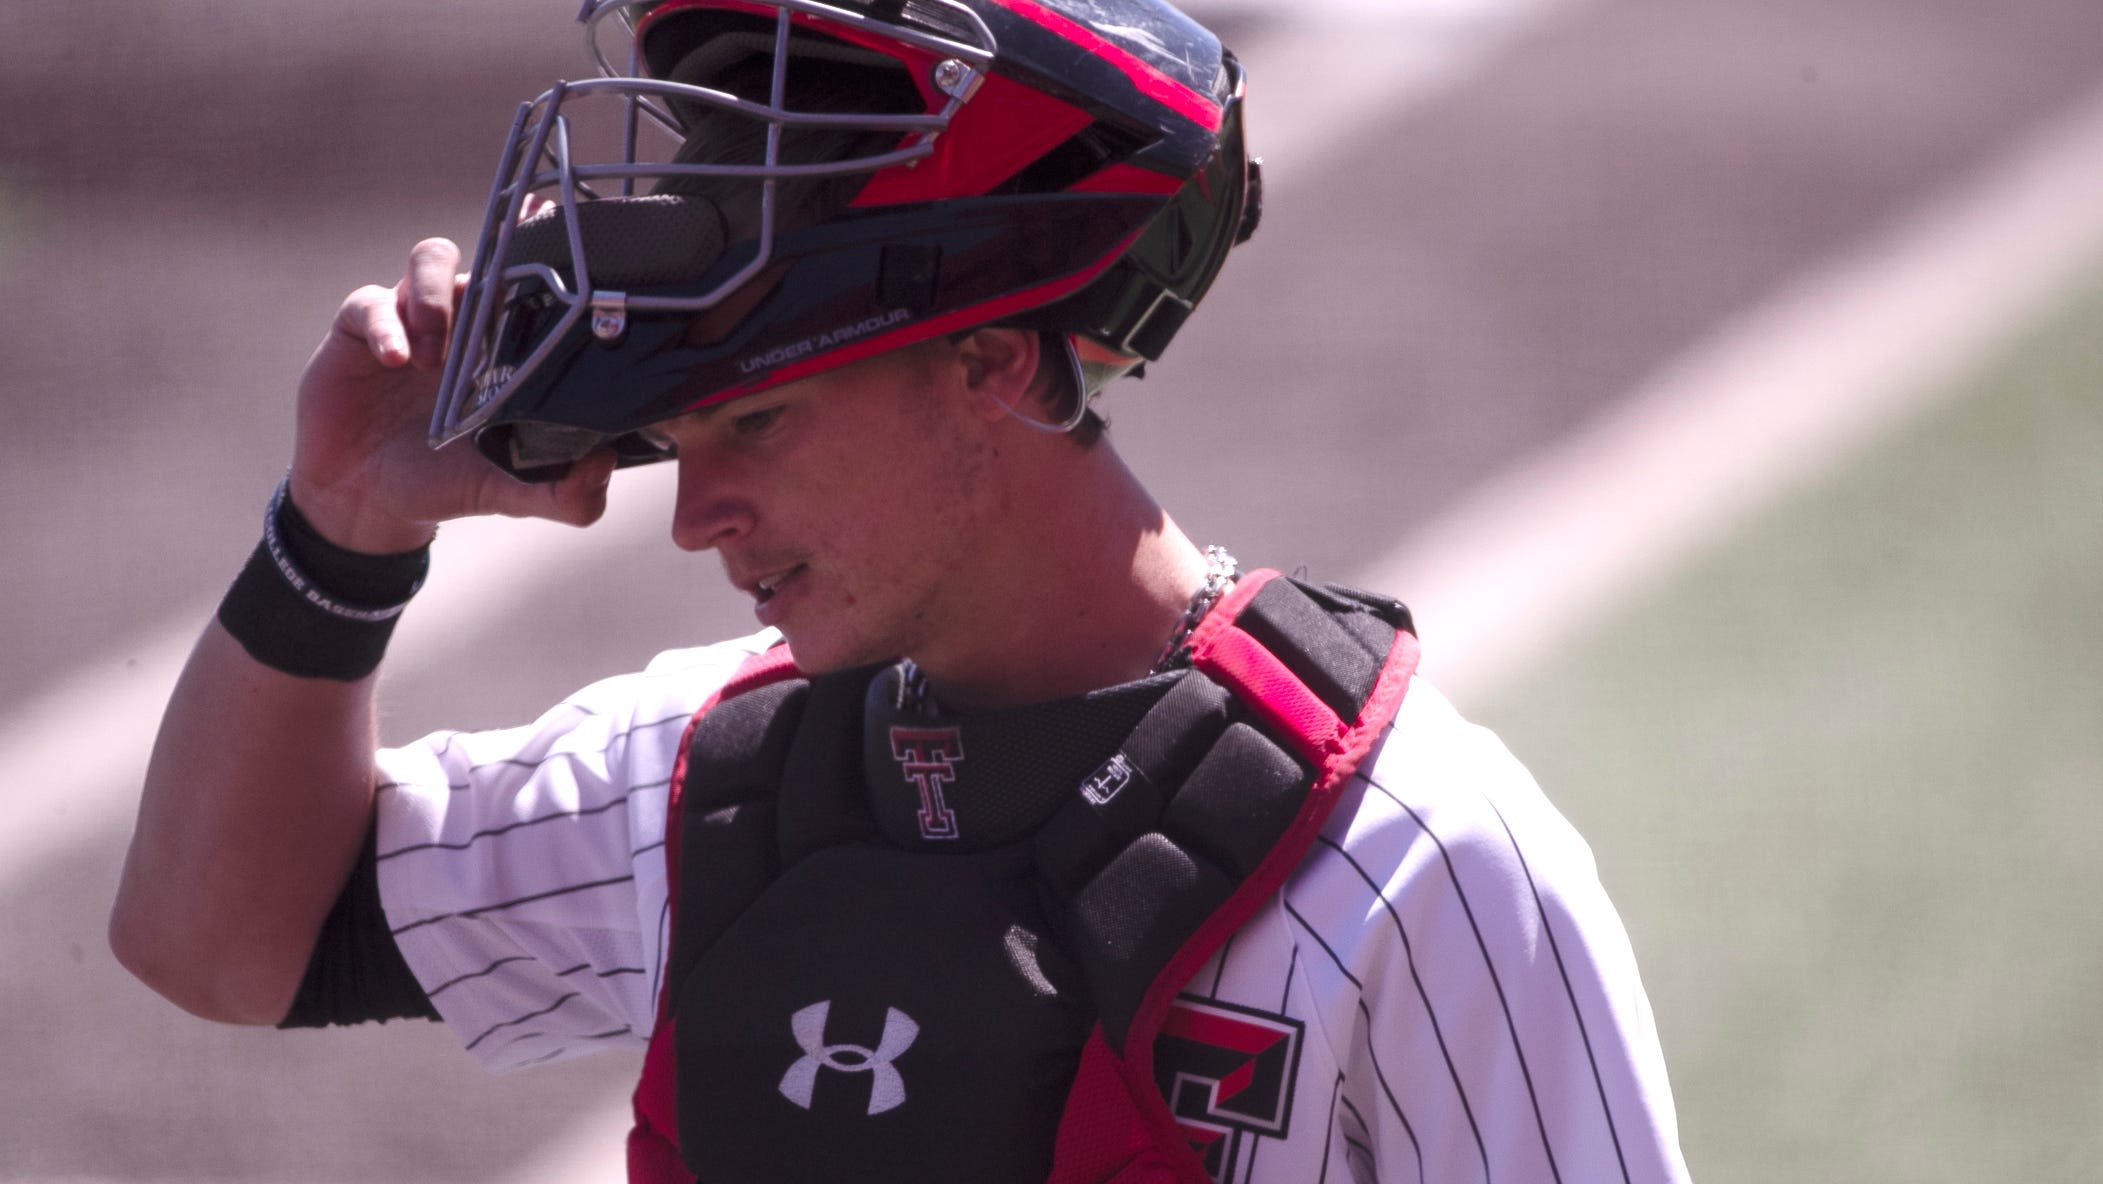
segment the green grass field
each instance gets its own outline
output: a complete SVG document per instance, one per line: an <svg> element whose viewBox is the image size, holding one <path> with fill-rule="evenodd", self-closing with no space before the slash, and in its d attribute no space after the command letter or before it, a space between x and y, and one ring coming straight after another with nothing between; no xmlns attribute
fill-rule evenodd
<svg viewBox="0 0 2103 1184"><path fill-rule="evenodd" d="M2103 283L1968 377L1956 398L1688 563L1472 714L1498 729L1592 842L1643 963L1672 1069L1688 1163L1698 1181L2092 1181L2103 1179L2103 643Z"/></svg>

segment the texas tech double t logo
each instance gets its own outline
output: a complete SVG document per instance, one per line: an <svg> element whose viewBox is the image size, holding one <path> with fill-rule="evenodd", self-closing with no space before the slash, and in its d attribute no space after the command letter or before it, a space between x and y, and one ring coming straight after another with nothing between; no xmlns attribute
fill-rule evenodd
<svg viewBox="0 0 2103 1184"><path fill-rule="evenodd" d="M944 799L944 786L956 781L955 762L965 758L957 727L931 728L913 728L894 726L890 730L891 751L905 779L917 786L921 803L918 819L920 837L931 840L955 839L960 835L956 816Z"/></svg>

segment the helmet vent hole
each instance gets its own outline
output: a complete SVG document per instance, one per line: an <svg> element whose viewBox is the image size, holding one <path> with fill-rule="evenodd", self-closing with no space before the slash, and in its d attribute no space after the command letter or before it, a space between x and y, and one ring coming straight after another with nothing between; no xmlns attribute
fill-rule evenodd
<svg viewBox="0 0 2103 1184"><path fill-rule="evenodd" d="M942 250L939 246L900 243L884 245L881 250L878 287L878 302L884 310L904 308L915 314L937 307Z"/></svg>
<svg viewBox="0 0 2103 1184"><path fill-rule="evenodd" d="M1065 192L1078 182L1108 166L1128 160L1144 147L1147 141L1102 122L1096 122L1078 132L1001 185L995 192L1006 195Z"/></svg>
<svg viewBox="0 0 2103 1184"><path fill-rule="evenodd" d="M577 204L578 225L594 287L619 289L675 283L699 278L720 259L725 247L724 223L715 204L707 199L675 194L624 198L609 198ZM515 228L505 260L506 267L537 263L553 268L575 287L567 226L561 206L539 212Z"/></svg>

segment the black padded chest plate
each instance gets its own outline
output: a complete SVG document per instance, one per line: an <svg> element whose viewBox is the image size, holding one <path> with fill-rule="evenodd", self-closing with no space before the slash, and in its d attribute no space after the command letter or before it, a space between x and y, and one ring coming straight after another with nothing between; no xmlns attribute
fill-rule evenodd
<svg viewBox="0 0 2103 1184"><path fill-rule="evenodd" d="M820 850L790 868L701 957L685 985L678 1023L682 1050L702 1054L706 1068L681 1079L681 1136L701 1180L1042 1181L1050 1163L1054 1123L1017 1117L1059 1113L1092 1019L1081 974L1051 938L1026 848L932 857L867 843Z"/></svg>
<svg viewBox="0 0 2103 1184"><path fill-rule="evenodd" d="M1195 669L994 720L902 717L885 709L886 672L868 670L768 686L718 705L695 728L684 785L679 905L667 982L675 1025L680 1153L702 1182L820 1179L1043 1181L1081 1048L1096 1024L1120 1048L1140 1001L1171 958L1267 856L1305 803L1316 770L1230 691ZM1262 588L1237 622L1346 721L1370 692L1399 623L1387 604L1278 581ZM1000 810L979 809L975 795L1000 795Z"/></svg>

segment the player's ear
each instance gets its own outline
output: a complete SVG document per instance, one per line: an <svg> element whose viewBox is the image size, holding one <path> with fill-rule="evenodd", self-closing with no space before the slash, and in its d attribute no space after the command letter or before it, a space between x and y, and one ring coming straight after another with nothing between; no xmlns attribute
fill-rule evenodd
<svg viewBox="0 0 2103 1184"><path fill-rule="evenodd" d="M957 356L967 388L982 398L975 399L976 408L990 421L1009 415L1041 415L1034 405L1041 349L1038 333L1028 330L984 325L958 336Z"/></svg>

